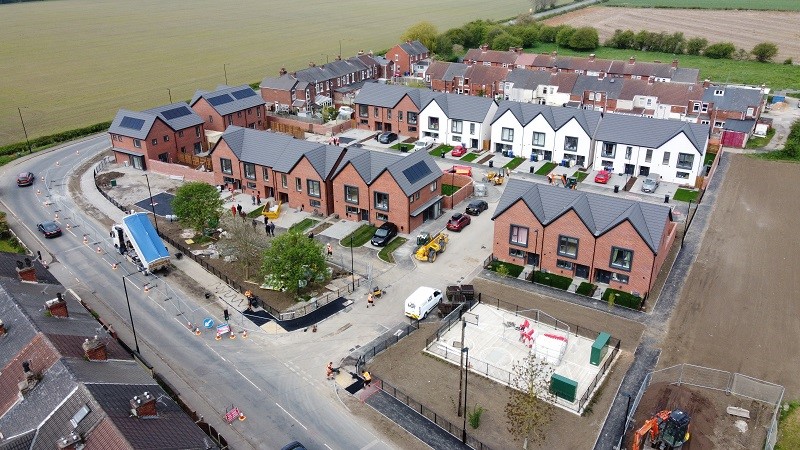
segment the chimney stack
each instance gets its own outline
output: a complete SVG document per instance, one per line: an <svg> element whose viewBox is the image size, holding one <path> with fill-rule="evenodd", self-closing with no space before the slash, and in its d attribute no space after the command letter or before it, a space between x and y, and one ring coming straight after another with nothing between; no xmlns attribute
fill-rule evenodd
<svg viewBox="0 0 800 450"><path fill-rule="evenodd" d="M489 46L487 42L486 44L481 45L480 49L483 51L487 51L489 50Z"/></svg>
<svg viewBox="0 0 800 450"><path fill-rule="evenodd" d="M362 49L363 50L359 50L357 54L359 56L361 56L365 54L364 50Z"/></svg>
<svg viewBox="0 0 800 450"><path fill-rule="evenodd" d="M557 57L558 55L558 54L557 50L555 50L551 52L551 56L553 57Z"/></svg>
<svg viewBox="0 0 800 450"><path fill-rule="evenodd" d="M67 436L58 439L57 444L57 448L60 450L74 450L78 448L78 444L82 443L81 437L73 431Z"/></svg>
<svg viewBox="0 0 800 450"><path fill-rule="evenodd" d="M158 416L156 408L156 399L149 392L145 391L143 395L134 397L130 402L132 415L139 418L157 418Z"/></svg>
<svg viewBox="0 0 800 450"><path fill-rule="evenodd" d="M17 272L19 277L21 281L26 282L31 282L36 283L37 279L35 271L35 267L32 266L30 258L25 257L25 264L21 261L16 261L17 267Z"/></svg>
<svg viewBox="0 0 800 450"><path fill-rule="evenodd" d="M313 62L309 62L309 67L316 67L316 64L312 61Z"/></svg>
<svg viewBox="0 0 800 450"><path fill-rule="evenodd" d="M374 54L372 50L371 49L368 53L368 56L372 57L373 55L374 57Z"/></svg>
<svg viewBox="0 0 800 450"><path fill-rule="evenodd" d="M60 317L64 318L69 317L68 309L66 302L62 297L61 292L57 293L57 298L49 300L45 302L45 307L50 314L54 317Z"/></svg>
<svg viewBox="0 0 800 450"><path fill-rule="evenodd" d="M2 336L6 334L6 330L4 324L2 320L0 320L0 336Z"/></svg>
<svg viewBox="0 0 800 450"><path fill-rule="evenodd" d="M105 343L98 339L98 336L94 336L91 340L87 338L82 345L84 352L86 358L91 361L107 361L107 352Z"/></svg>
<svg viewBox="0 0 800 450"><path fill-rule="evenodd" d="M279 71L279 76L282 76L287 74L287 70L285 68L281 68Z"/></svg>
<svg viewBox="0 0 800 450"><path fill-rule="evenodd" d="M702 84L703 88L707 88L710 87L710 80L705 78Z"/></svg>
<svg viewBox="0 0 800 450"><path fill-rule="evenodd" d="M629 59L629 64L635 64L635 56L631 56Z"/></svg>
<svg viewBox="0 0 800 450"><path fill-rule="evenodd" d="M676 69L678 68L678 58L674 59L673 58L671 66Z"/></svg>

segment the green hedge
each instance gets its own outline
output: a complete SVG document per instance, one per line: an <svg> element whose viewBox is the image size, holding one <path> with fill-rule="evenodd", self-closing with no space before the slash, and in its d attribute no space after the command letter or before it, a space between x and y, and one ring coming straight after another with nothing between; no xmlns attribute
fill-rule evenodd
<svg viewBox="0 0 800 450"><path fill-rule="evenodd" d="M562 276L550 273L540 272L534 272L534 282L550 286L558 289L567 290L572 282L572 278Z"/></svg>
<svg viewBox="0 0 800 450"><path fill-rule="evenodd" d="M602 297L602 300L607 302L611 293L615 294L614 304L633 309L640 310L643 303L643 298L635 296L629 293L609 288L605 290L605 291Z"/></svg>
<svg viewBox="0 0 800 450"><path fill-rule="evenodd" d="M67 131L51 135L35 138L30 140L30 145L32 149L42 148L69 141L85 136L107 131L111 124L111 121L95 124L90 126ZM27 152L28 148L26 142L19 142L0 147L0 155L13 155L17 153Z"/></svg>
<svg viewBox="0 0 800 450"><path fill-rule="evenodd" d="M588 282L582 282L576 290L577 294L589 297L593 295L597 287L593 284Z"/></svg>
<svg viewBox="0 0 800 450"><path fill-rule="evenodd" d="M491 262L490 270L497 272L498 267L503 266L507 269L507 276L515 278L519 277L524 268L524 267L510 263L505 262L497 260Z"/></svg>

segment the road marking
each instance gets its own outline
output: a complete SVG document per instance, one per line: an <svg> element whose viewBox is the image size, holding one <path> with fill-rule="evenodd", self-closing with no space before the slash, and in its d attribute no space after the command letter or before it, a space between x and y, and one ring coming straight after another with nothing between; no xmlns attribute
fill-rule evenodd
<svg viewBox="0 0 800 450"><path fill-rule="evenodd" d="M308 428L304 425L287 411L279 404L276 402L275 404L288 415L299 424L306 430L308 430Z"/></svg>
<svg viewBox="0 0 800 450"><path fill-rule="evenodd" d="M332 448L326 444L324 444L324 446L331 450L332 450Z"/></svg>
<svg viewBox="0 0 800 450"><path fill-rule="evenodd" d="M260 388L247 377L241 372L237 369L236 368L236 372L240 374L246 380L257 389L260 391L262 391L262 389Z"/></svg>
<svg viewBox="0 0 800 450"><path fill-rule="evenodd" d="M228 362L224 357L217 352L206 342L207 343L204 343L209 349L221 359L224 361Z"/></svg>

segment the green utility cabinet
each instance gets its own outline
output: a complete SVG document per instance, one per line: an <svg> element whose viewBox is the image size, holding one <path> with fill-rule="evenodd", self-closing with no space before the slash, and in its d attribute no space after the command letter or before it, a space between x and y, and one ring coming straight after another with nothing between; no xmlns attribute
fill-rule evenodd
<svg viewBox="0 0 800 450"><path fill-rule="evenodd" d="M609 341L611 337L609 333L605 332L600 332L598 336L594 342L591 349L590 360L590 364L597 366L599 366L605 355L607 351Z"/></svg>
<svg viewBox="0 0 800 450"><path fill-rule="evenodd" d="M557 374L552 374L550 382L550 391L555 395L570 402L574 402L576 397L578 382Z"/></svg>

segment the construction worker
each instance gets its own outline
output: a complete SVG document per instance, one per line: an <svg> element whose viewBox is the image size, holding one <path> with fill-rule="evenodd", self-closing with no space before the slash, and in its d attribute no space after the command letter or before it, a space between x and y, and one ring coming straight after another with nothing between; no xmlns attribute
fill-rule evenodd
<svg viewBox="0 0 800 450"><path fill-rule="evenodd" d="M365 370L362 374L364 381L364 387L369 387L370 384L372 379L370 374L369 372Z"/></svg>
<svg viewBox="0 0 800 450"><path fill-rule="evenodd" d="M374 300L372 292L370 292L369 294L368 292L367 303L367 308L371 307L369 306L374 306Z"/></svg>
<svg viewBox="0 0 800 450"><path fill-rule="evenodd" d="M327 254L328 257L332 257L332 246L330 242L326 244L326 248Z"/></svg>
<svg viewBox="0 0 800 450"><path fill-rule="evenodd" d="M327 379L329 379L329 380L334 378L334 372L333 363L331 362L330 361L326 368Z"/></svg>

